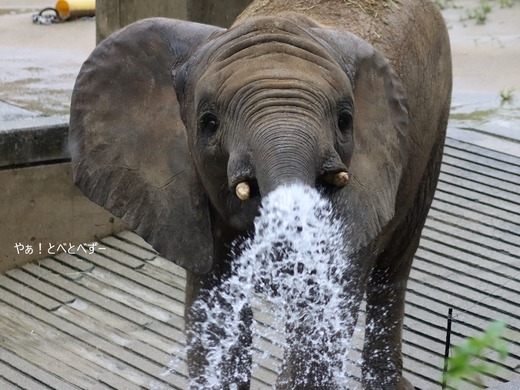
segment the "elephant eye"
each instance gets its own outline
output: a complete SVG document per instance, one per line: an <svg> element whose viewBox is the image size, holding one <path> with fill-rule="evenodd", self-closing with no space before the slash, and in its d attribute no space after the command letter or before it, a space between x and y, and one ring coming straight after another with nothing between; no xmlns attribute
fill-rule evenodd
<svg viewBox="0 0 520 390"><path fill-rule="evenodd" d="M204 113L200 119L199 123L199 127L201 131L212 134L216 132L219 128L220 122L216 115L212 113Z"/></svg>
<svg viewBox="0 0 520 390"><path fill-rule="evenodd" d="M341 133L346 133L352 130L353 120L352 114L347 111L343 111L339 113L337 125Z"/></svg>

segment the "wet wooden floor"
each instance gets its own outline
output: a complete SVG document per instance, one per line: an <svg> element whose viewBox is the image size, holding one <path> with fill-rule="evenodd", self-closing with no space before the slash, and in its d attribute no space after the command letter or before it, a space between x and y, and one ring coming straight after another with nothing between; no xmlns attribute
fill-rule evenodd
<svg viewBox="0 0 520 390"><path fill-rule="evenodd" d="M160 257L132 232L125 232L102 240L94 253L62 254L0 274L0 389L153 389L186 388L186 379L182 348L184 344L183 325L184 271ZM476 389L520 378L520 159L448 138L439 186L409 281L404 334L405 371L408 378L420 389L439 389L443 360L447 307L454 307L452 344L458 344L464 337L481 332L492 320L504 320L509 326L506 336L510 354L495 375L482 378L484 383L466 382L460 388ZM282 354L264 338L256 338L253 389L269 389L275 380L276 358L264 358L259 351L269 349L279 358ZM181 359L168 374L164 371L175 355ZM362 334L362 325L356 335Z"/></svg>

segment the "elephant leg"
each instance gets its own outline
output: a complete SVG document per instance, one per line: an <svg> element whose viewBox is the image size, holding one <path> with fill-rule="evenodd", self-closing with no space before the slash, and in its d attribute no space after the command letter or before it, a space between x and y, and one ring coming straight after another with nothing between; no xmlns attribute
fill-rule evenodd
<svg viewBox="0 0 520 390"><path fill-rule="evenodd" d="M363 379L365 384L364 389L391 389L406 390L415 388L402 376L403 361L401 349L402 345L402 330L404 313L406 286L414 256L418 246L422 231L434 194L440 170L444 139L443 132L434 148L421 180L410 212L397 228L391 238L387 247L378 258L368 281L366 294L367 298L367 307L365 341L363 353Z"/></svg>
<svg viewBox="0 0 520 390"><path fill-rule="evenodd" d="M402 341L402 331L406 286L406 282L411 266L412 259L415 252L415 243L406 251L403 261L398 269L392 268L376 267L371 274L367 288L366 328L365 333L365 340L363 352L363 377L364 389L370 390L375 389L396 389L401 390L415 389L407 380L402 377L402 368L403 364L401 351Z"/></svg>
<svg viewBox="0 0 520 390"><path fill-rule="evenodd" d="M361 267L353 267L357 270L349 273L344 282L345 294L345 299L342 306L335 309L344 314L341 318L342 323L340 327L335 323L328 322L328 318L324 318L317 323L311 319L307 322L305 315L301 316L303 320L299 323L286 328L287 340L287 346L281 372L276 383L276 389L332 389L345 388L349 381L350 373L346 371L345 362L348 352L349 344L357 322L359 307L363 297L365 284ZM316 334L316 325L323 326L324 332ZM331 313L324 312L324 316L335 318L334 322L339 319Z"/></svg>
<svg viewBox="0 0 520 390"><path fill-rule="evenodd" d="M196 275L187 271L185 310L185 324L188 348L187 355L188 370L192 388L209 387L213 388L206 383L204 378L207 373L208 361L207 357L210 350L200 342L200 334L203 324L208 320L206 312L197 309L196 300L201 299L208 299L210 290L220 287L228 272L223 273L218 271L205 275ZM250 350L252 339L251 325L253 315L250 307L245 307L240 314L241 322L239 326L241 333L236 341L226 354L217 367L212 368L213 372L208 373L213 374L218 370L220 377L219 389L250 389L250 373L252 361ZM205 332L204 337L210 338L210 345L218 344L223 331L217 327L211 327L209 332ZM217 295L218 304L222 307L229 307L228 303ZM211 299L215 299L215 295L211 294Z"/></svg>
<svg viewBox="0 0 520 390"><path fill-rule="evenodd" d="M334 368L341 369L341 361L334 356L334 352L338 352L337 356L341 356L346 352L342 351L329 351L325 343L320 347L313 345L306 340L313 330L305 326L299 326L297 330L292 329L293 336L293 340L288 340L289 346L285 353L284 360L281 371L276 383L276 389L280 390L283 389L336 389L337 385L332 374Z"/></svg>

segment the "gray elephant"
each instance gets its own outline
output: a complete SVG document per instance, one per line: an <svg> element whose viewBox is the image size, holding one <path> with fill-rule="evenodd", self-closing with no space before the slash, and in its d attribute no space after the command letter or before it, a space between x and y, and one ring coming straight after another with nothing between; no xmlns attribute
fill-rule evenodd
<svg viewBox="0 0 520 390"><path fill-rule="evenodd" d="M355 315L362 297L366 293L366 332L363 355L363 384L366 389L413 389L402 375L401 335L406 282L438 178L451 95L451 61L448 35L441 15L430 0L373 1L257 0L250 5L229 30L183 21L158 18L143 20L120 30L101 43L84 64L76 82L71 104L70 141L75 184L90 198L124 220L162 254L187 270L186 301L187 329L202 319L189 309L195 300L229 276L231 257L229 250L232 241L251 233L262 197L282 184L297 182L318 188L332 203L347 225L345 241L350 243L349 255L356 264L349 293L358 298L350 310ZM249 379L231 373L250 369L250 357L237 351L229 362L227 383L249 388ZM203 368L205 351L192 348L189 358L190 376L197 376ZM305 388L327 388L327 377L315 383L308 377ZM289 365L284 374L290 384L298 374L298 367ZM251 322L251 310L243 312L244 323ZM243 345L252 340L245 326Z"/></svg>

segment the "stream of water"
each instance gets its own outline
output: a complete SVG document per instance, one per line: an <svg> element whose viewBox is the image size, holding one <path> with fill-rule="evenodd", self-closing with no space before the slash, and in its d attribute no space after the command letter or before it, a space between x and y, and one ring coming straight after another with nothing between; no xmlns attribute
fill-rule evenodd
<svg viewBox="0 0 520 390"><path fill-rule="evenodd" d="M222 388L224 376L231 374L221 368L230 362L230 351L237 351L245 326L241 318L242 311L251 306L258 307L274 320L273 335L263 335L272 340L285 352L283 361L278 369L283 372L298 372L297 379L290 384L299 387L324 381L338 389L349 388L349 380L345 366L345 359L350 343L348 329L352 327L352 320L347 314L348 298L344 291L344 275L348 274L349 263L346 257L342 222L335 217L332 207L314 188L292 185L279 188L264 198L260 214L255 221L255 236L243 244L235 261L232 275L225 284L211 292L209 299L196 302L196 310L205 311L207 320L194 330L195 341L209 351L207 355L208 365L203 375L191 381L190 388ZM251 348L246 348L239 360L245 361L252 356ZM247 375L247 371L240 366L231 375L238 377ZM257 331L256 318L253 322L253 332ZM279 384L283 384L283 379L279 378Z"/></svg>

